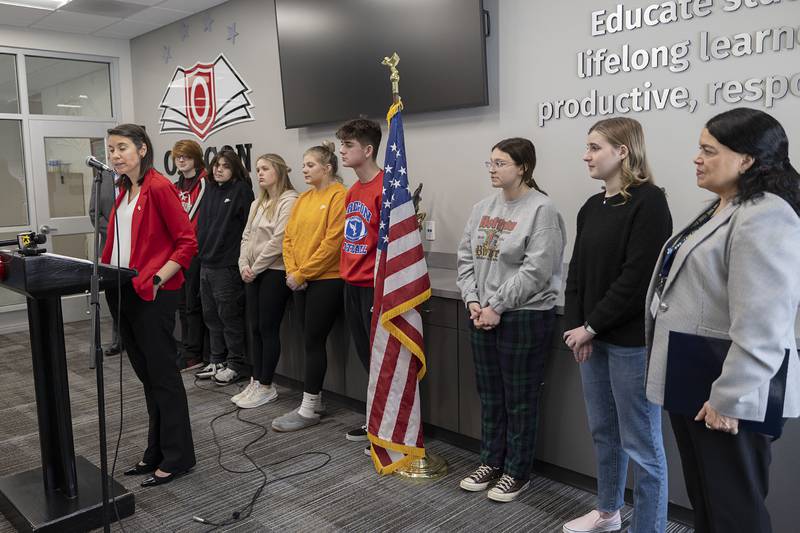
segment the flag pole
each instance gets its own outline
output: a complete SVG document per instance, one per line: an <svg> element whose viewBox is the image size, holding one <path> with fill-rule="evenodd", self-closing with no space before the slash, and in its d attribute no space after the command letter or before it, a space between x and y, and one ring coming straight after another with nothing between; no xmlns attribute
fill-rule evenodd
<svg viewBox="0 0 800 533"><path fill-rule="evenodd" d="M427 480L436 480L446 475L448 470L448 465L445 459L440 455L431 453L425 449L425 457L415 458L405 466L399 468L394 472L399 476L414 480L424 481ZM389 79L392 85L392 97L393 105L398 105L400 110L403 107L399 92L399 87L400 75L397 68L400 58L396 51L390 56L383 57L382 64L388 67L390 72Z"/></svg>

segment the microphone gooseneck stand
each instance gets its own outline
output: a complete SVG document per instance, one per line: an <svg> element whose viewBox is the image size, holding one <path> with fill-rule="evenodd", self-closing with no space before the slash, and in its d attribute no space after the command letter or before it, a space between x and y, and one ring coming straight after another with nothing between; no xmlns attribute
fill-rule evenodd
<svg viewBox="0 0 800 533"><path fill-rule="evenodd" d="M104 388L103 353L101 342L100 325L99 270L99 217L100 211L99 207L101 187L103 176L99 169L92 167L94 175L93 185L95 202L94 225L94 253L92 271L90 282L91 328L90 351L91 357L90 368L94 365L96 373L97 400L99 424L99 437L101 468L102 501L103 528L105 533L110 533L109 488L108 469Z"/></svg>

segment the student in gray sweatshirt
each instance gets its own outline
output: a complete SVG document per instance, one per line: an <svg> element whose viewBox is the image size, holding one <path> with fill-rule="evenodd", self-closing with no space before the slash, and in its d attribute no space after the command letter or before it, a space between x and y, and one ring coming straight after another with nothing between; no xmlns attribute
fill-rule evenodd
<svg viewBox="0 0 800 533"><path fill-rule="evenodd" d="M534 145L529 139L511 138L499 142L492 148L491 160L486 162L492 186L500 191L474 205L458 251L458 285L472 321L471 339L482 418L480 466L460 482L461 489L479 492L493 485L487 494L490 499L502 502L512 501L528 487L533 458L539 391L555 319L555 304L561 289L562 264L566 235L564 222L553 203L538 186L533 177L536 157Z"/></svg>

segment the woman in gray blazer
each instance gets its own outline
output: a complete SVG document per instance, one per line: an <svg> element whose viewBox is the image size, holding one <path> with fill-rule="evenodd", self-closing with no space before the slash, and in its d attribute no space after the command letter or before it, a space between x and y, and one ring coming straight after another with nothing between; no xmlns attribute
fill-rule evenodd
<svg viewBox="0 0 800 533"><path fill-rule="evenodd" d="M771 532L770 520L764 501L767 496L771 441L779 435L785 418L800 416L800 361L797 354L795 325L800 297L800 176L788 160L788 141L784 129L773 117L759 110L737 108L713 117L700 134L700 151L695 159L698 185L719 197L690 224L666 243L652 278L647 297L646 333L649 357L647 397L668 410L680 453L687 490L695 515L696 532Z"/></svg>

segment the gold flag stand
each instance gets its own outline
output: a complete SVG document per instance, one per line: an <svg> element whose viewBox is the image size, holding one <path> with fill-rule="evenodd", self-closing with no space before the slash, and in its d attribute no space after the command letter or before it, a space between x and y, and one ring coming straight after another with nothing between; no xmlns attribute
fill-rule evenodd
<svg viewBox="0 0 800 533"><path fill-rule="evenodd" d="M409 464L396 470L395 474L404 478L417 481L427 481L439 479L447 474L448 470L448 465L446 461L442 456L426 451L426 457L413 459ZM389 79L392 84L392 89L393 103L397 104L400 100L399 89L399 84L400 76L397 67L401 57L395 52L391 56L384 57L381 63L389 68L390 74Z"/></svg>

